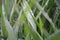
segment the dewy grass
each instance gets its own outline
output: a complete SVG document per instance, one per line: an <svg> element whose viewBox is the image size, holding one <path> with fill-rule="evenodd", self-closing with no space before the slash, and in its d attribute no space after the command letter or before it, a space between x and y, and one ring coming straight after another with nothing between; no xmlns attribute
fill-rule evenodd
<svg viewBox="0 0 60 40"><path fill-rule="evenodd" d="M2 4L0 7L0 18L1 18L0 22L1 22L3 23L0 23L1 27L0 31L1 29L2 31L2 33L1 31L2 35L0 35L0 40L4 39L5 40L60 40L59 36L60 38L60 25L59 25L60 23L59 19L60 21L60 11L59 13L60 9L60 4L59 6L60 2L59 4L60 0L59 2L56 0L2 0ZM2 9L1 7L2 6Z"/></svg>

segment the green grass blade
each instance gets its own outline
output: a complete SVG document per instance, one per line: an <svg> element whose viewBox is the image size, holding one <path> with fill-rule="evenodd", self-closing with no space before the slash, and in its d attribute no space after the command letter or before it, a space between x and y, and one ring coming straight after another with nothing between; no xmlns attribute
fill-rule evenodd
<svg viewBox="0 0 60 40"><path fill-rule="evenodd" d="M4 20L3 18L5 25L5 27L8 33L8 37L7 40L17 40L14 33L13 29L6 17L5 15L4 6L2 3L2 10L3 14L2 12L3 16ZM12 38L11 36L12 34Z"/></svg>
<svg viewBox="0 0 60 40"><path fill-rule="evenodd" d="M54 33L48 37L47 38L46 40L60 40L60 30L58 30L58 31Z"/></svg>

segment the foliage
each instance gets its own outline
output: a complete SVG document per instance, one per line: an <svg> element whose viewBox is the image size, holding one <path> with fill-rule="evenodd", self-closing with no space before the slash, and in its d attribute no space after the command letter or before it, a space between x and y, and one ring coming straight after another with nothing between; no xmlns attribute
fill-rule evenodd
<svg viewBox="0 0 60 40"><path fill-rule="evenodd" d="M5 40L60 40L59 36L60 38L60 1L58 0L59 1L55 0L2 0L2 9L0 6L1 11L0 9L0 16L1 20L2 24L1 22L2 26L2 30L1 28L3 35L0 35L0 38L3 38Z"/></svg>

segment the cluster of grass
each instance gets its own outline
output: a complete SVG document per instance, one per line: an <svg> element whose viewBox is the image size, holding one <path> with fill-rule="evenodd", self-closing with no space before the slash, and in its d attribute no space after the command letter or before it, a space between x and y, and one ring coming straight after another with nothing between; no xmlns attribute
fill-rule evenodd
<svg viewBox="0 0 60 40"><path fill-rule="evenodd" d="M2 29L1 27L2 33L2 35L0 35L0 38L6 40L60 40L60 0L56 1L58 0L2 0L2 9L1 6L0 8L1 9L3 10L2 11L0 10L0 11L1 11L0 14L1 22L0 20L1 24Z"/></svg>

